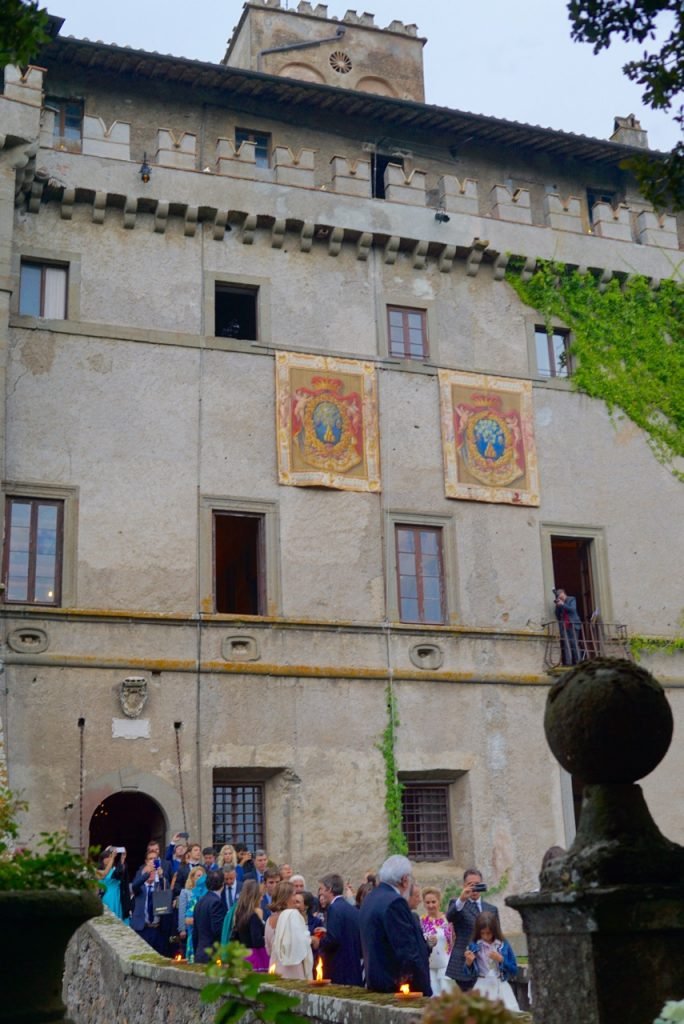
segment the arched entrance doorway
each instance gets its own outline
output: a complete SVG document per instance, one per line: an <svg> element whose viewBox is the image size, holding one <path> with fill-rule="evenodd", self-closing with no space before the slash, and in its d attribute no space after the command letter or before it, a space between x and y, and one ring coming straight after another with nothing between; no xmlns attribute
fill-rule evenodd
<svg viewBox="0 0 684 1024"><path fill-rule="evenodd" d="M103 800L96 808L91 818L89 828L89 846L98 846L102 849L109 845L125 847L127 851L127 860L130 880L138 869L142 865L147 844L152 840L159 841L162 858L164 854L166 831L166 822L162 809L154 799L138 791L116 792Z"/></svg>

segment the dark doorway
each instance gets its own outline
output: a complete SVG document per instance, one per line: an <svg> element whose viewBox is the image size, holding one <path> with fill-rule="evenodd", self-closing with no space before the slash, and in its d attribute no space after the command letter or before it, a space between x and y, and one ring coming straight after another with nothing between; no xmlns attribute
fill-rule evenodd
<svg viewBox="0 0 684 1024"><path fill-rule="evenodd" d="M385 174L387 167L390 163L403 166L403 161L401 157L397 156L392 156L380 153L371 153L371 172L372 196L375 198L386 199Z"/></svg>
<svg viewBox="0 0 684 1024"><path fill-rule="evenodd" d="M95 810L91 818L89 828L89 846L104 848L109 845L125 847L127 851L127 862L130 880L144 861L144 856L148 842L154 840L159 841L162 859L164 855L166 836L166 824L163 812L157 802L145 794L135 791L115 793L101 802Z"/></svg>
<svg viewBox="0 0 684 1024"><path fill-rule="evenodd" d="M263 516L259 514L239 514L216 512L214 516L214 563L216 611L220 613L259 615L264 613L264 595Z"/></svg>
<svg viewBox="0 0 684 1024"><path fill-rule="evenodd" d="M592 559L592 539L567 536L551 536L551 545L554 579L554 586L565 590L567 594L576 597L578 614L583 623L589 622L592 616L598 609L593 580Z"/></svg>

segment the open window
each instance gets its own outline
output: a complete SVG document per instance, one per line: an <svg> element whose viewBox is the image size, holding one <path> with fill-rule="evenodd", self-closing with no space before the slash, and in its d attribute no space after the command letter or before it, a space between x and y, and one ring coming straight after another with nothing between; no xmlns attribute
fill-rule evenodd
<svg viewBox="0 0 684 1024"><path fill-rule="evenodd" d="M84 105L82 100L48 96L45 100L45 107L54 112L53 140L55 148L76 152L81 152Z"/></svg>
<svg viewBox="0 0 684 1024"><path fill-rule="evenodd" d="M271 141L271 135L268 133L260 132L244 128L235 128L235 149L237 151L244 141L255 143L255 158L257 167L266 168L270 167Z"/></svg>
<svg viewBox="0 0 684 1024"><path fill-rule="evenodd" d="M536 367L538 376L547 379L566 379L571 375L572 369L570 351L570 332L564 329L553 327L549 333L544 325L535 325L535 345Z"/></svg>
<svg viewBox="0 0 684 1024"><path fill-rule="evenodd" d="M258 304L259 288L216 282L214 307L215 321L214 336L250 340L258 340Z"/></svg>
<svg viewBox="0 0 684 1024"><path fill-rule="evenodd" d="M401 157L375 152L371 152L371 174L372 196L375 198L386 199L385 182L385 172L389 163L403 165L403 161Z"/></svg>
<svg viewBox="0 0 684 1024"><path fill-rule="evenodd" d="M260 514L247 514L225 511L215 511L213 516L214 554L214 591L216 612L230 614L263 615L266 607L265 581L264 516Z"/></svg>

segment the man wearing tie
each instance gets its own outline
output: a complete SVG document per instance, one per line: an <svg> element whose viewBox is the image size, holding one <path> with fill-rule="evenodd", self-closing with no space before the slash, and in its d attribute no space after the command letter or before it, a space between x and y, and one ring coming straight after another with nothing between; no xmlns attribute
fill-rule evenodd
<svg viewBox="0 0 684 1024"><path fill-rule="evenodd" d="M451 900L448 907L446 917L453 927L455 936L454 945L446 970L446 976L454 980L462 991L467 991L473 987L477 979L467 974L465 960L465 950L471 939L475 920L482 911L489 911L498 915L496 906L482 901L481 894L484 890L482 873L476 868L468 868L464 874L464 887L459 897L455 900Z"/></svg>
<svg viewBox="0 0 684 1024"><path fill-rule="evenodd" d="M160 919L155 916L153 906L153 892L163 886L163 873L157 854L154 850L147 855L145 863L136 874L131 887L134 900L133 911L131 917L131 926L151 947L160 952L162 944L162 937L160 933Z"/></svg>
<svg viewBox="0 0 684 1024"><path fill-rule="evenodd" d="M224 880L223 899L228 911L237 901L242 885L237 879L235 867L226 865L223 872L224 876Z"/></svg>
<svg viewBox="0 0 684 1024"><path fill-rule="evenodd" d="M222 893L224 885L224 876L221 870L210 870L207 875L207 892L197 903L194 910L195 956L195 963L209 963L209 954L205 951L221 939L223 924L226 913L226 908Z"/></svg>

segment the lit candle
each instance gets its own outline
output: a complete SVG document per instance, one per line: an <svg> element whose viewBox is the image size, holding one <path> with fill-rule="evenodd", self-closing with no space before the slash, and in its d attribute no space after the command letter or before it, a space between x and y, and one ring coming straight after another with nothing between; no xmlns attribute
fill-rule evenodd
<svg viewBox="0 0 684 1024"><path fill-rule="evenodd" d="M316 964L315 973L315 978L310 980L310 984L314 986L324 986L332 984L330 980L323 977L323 967L322 958L319 957Z"/></svg>

